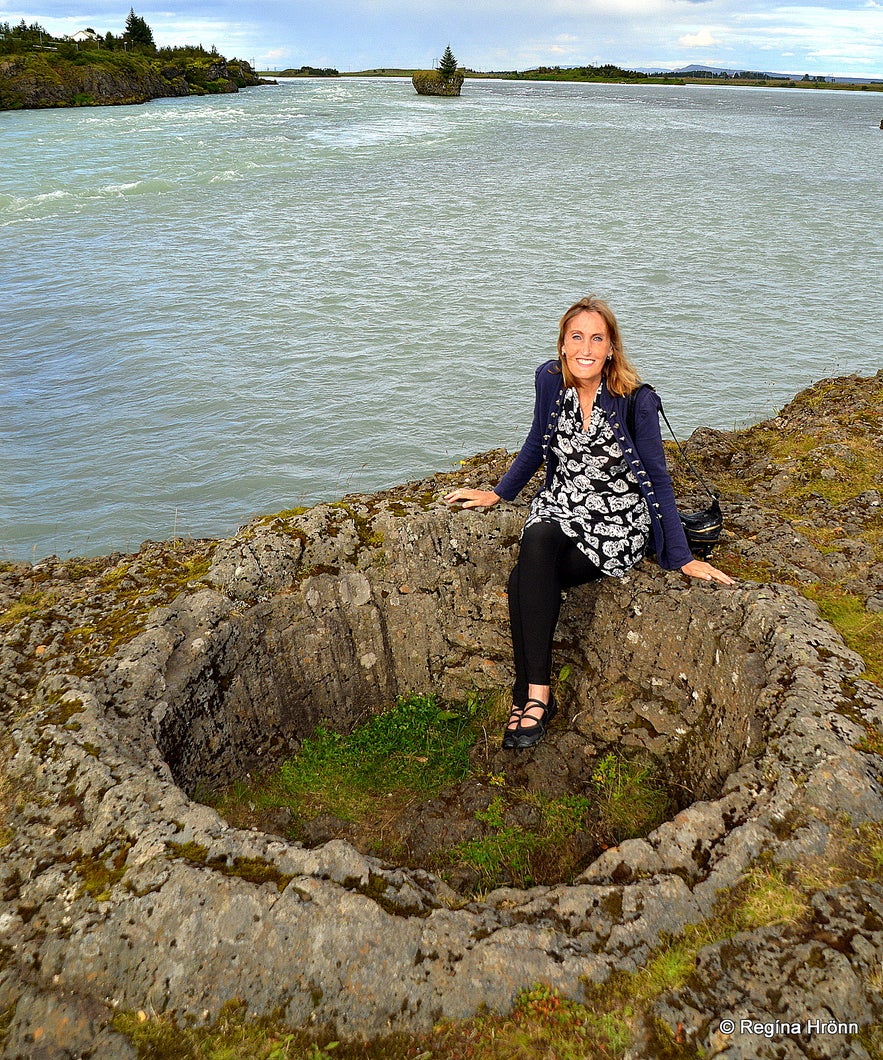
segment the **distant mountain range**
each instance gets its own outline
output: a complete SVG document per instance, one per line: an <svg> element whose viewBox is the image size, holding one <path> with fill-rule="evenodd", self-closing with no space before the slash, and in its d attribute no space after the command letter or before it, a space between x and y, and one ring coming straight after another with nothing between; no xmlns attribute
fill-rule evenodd
<svg viewBox="0 0 883 1060"><path fill-rule="evenodd" d="M782 73L767 71L747 71L746 67L728 68L713 67L699 64L691 64L676 70L668 70L657 67L651 68L638 68L639 72L650 74L665 74L671 76L680 76L725 75L733 77L741 73L747 72L765 79L796 80L801 80L805 74ZM883 83L883 78L852 77L832 76L809 73L810 80L820 80L830 83L855 84L878 84Z"/></svg>

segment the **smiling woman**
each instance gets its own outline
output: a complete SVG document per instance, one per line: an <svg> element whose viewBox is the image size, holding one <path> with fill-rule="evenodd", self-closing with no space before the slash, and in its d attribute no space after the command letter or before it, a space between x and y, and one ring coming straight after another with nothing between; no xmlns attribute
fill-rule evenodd
<svg viewBox="0 0 883 1060"><path fill-rule="evenodd" d="M658 417L659 401L651 387L640 388L637 374L624 355L618 322L607 303L593 296L578 301L565 312L559 324L558 361L541 365L536 374L536 402L532 429L511 468L492 491L460 488L446 494L445 501L468 508L492 507L502 499L513 500L544 461L546 468L545 485L535 496L522 534L520 556L508 582L510 626L515 666L512 707L503 739L503 748L530 748L542 739L558 708L551 691L552 645L564 591L606 576L622 577L651 550L662 566L704 580L733 585L732 579L710 564L692 558L678 514L662 446ZM633 426L627 413L628 397L635 392Z"/></svg>

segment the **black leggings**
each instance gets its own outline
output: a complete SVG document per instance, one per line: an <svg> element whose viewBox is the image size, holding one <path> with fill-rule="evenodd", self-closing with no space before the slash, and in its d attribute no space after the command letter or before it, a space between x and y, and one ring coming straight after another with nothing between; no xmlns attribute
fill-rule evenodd
<svg viewBox="0 0 883 1060"><path fill-rule="evenodd" d="M532 524L523 533L518 561L509 578L508 599L516 678L513 690L513 703L521 707L528 699L528 684L549 685L551 681L552 655L552 642L559 614L563 590L598 579L603 573L577 546L556 523L542 521Z"/></svg>

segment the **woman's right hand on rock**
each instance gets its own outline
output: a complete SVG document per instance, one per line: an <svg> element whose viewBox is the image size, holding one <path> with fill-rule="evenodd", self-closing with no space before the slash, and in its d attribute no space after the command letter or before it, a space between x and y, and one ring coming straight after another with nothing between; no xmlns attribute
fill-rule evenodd
<svg viewBox="0 0 883 1060"><path fill-rule="evenodd" d="M443 496L443 502L449 505L460 504L463 508L490 507L502 500L499 495L492 491L464 488L459 488Z"/></svg>

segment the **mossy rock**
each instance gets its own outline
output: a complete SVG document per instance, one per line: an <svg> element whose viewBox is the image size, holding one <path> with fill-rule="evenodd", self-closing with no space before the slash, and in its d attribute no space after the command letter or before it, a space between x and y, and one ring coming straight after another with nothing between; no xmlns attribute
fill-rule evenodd
<svg viewBox="0 0 883 1060"><path fill-rule="evenodd" d="M460 96L464 75L458 72L447 78L443 77L439 71L435 70L417 71L412 76L412 82L418 94L440 96Z"/></svg>

